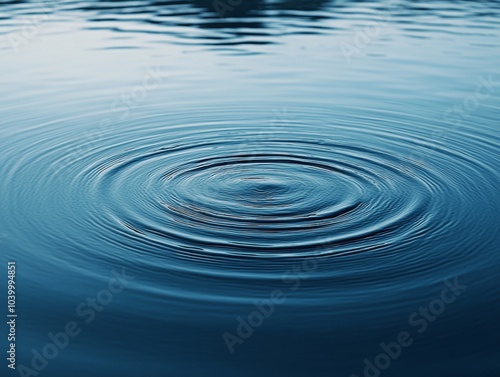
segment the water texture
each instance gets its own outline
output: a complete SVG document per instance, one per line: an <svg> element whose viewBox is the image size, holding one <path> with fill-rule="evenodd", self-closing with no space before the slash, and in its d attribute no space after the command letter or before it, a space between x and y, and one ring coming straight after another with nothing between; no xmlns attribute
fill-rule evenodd
<svg viewBox="0 0 500 377"><path fill-rule="evenodd" d="M359 376L500 377L500 340L499 235L500 1L226 1L59 1L47 2L4 1L0 5L0 135L0 245L2 266L15 259L17 267L17 372L5 367L8 375L23 375L21 364L46 377L87 376L213 377L234 376ZM82 331L39 370L33 367L33 355L53 340L47 334L62 332L69 321L75 321ZM130 277L108 303L102 294L118 271ZM87 299L95 296L106 304L92 308Z"/></svg>

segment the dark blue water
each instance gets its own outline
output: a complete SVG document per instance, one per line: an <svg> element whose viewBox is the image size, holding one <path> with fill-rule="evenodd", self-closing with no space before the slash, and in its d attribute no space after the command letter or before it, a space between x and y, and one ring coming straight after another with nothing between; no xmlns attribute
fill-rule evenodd
<svg viewBox="0 0 500 377"><path fill-rule="evenodd" d="M334 1L141 1L134 1L41 2L3 1L0 6L0 157L0 202L1 298L7 314L7 261L16 261L16 372L3 363L1 375L68 376L146 376L150 377L295 376L500 377L500 337L499 238L500 1L411 1L376 2ZM8 351L7 325L2 325L2 343Z"/></svg>

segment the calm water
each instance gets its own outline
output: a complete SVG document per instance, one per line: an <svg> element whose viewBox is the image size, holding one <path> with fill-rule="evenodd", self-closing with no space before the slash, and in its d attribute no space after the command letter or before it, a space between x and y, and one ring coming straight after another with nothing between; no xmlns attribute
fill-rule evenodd
<svg viewBox="0 0 500 377"><path fill-rule="evenodd" d="M370 2L338 1L162 1L73 1L45 2L3 1L0 6L1 192L0 244L2 272L10 259L17 262L17 363L48 377L85 376L215 377L230 376L357 376L498 377L500 373L500 341L499 234L500 1ZM33 364L34 352L50 352L51 334L62 332L69 321L76 321L81 332L46 363ZM131 277L122 291L108 295L114 272L124 270ZM2 365L2 375L23 375ZM6 301L5 274L2 278L2 306ZM399 341L387 352L381 345ZM85 300L97 296L100 305Z"/></svg>

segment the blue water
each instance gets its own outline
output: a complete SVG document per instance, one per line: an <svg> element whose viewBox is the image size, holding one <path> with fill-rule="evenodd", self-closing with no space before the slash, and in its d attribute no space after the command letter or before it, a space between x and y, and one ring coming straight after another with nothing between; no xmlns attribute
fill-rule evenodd
<svg viewBox="0 0 500 377"><path fill-rule="evenodd" d="M16 261L17 372L3 364L1 375L70 376L145 376L152 377L295 376L500 377L500 337L499 238L500 1L400 1L386 2L262 0L224 1L64 1L55 2L3 1L0 5L0 135L0 240L2 279L1 306L7 303L7 261ZM54 336L73 320L79 328L77 336L61 335L57 356L52 358ZM7 326L2 325L2 343L8 351Z"/></svg>

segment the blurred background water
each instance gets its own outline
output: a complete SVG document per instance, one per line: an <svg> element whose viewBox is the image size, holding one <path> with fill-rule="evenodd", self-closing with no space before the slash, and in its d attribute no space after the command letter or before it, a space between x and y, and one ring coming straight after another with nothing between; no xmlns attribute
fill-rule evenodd
<svg viewBox="0 0 500 377"><path fill-rule="evenodd" d="M50 340L46 334L63 331L67 321L76 320L82 332L38 373L42 376L365 376L365 358L373 362L382 351L379 343L395 341L400 331L408 331L414 341L386 368L378 368L381 376L492 377L500 376L499 225L500 24L500 1L263 1L259 0L183 1L61 1L55 2L4 1L0 2L0 128L1 261L15 260L18 267L18 363L32 368L33 349L41 351ZM88 322L75 308L107 287L115 269L136 277ZM447 278L468 287L421 331L408 318L440 297ZM255 300L268 302L273 293L281 293L269 316L262 316L248 338L238 336L238 325L256 310Z"/></svg>

